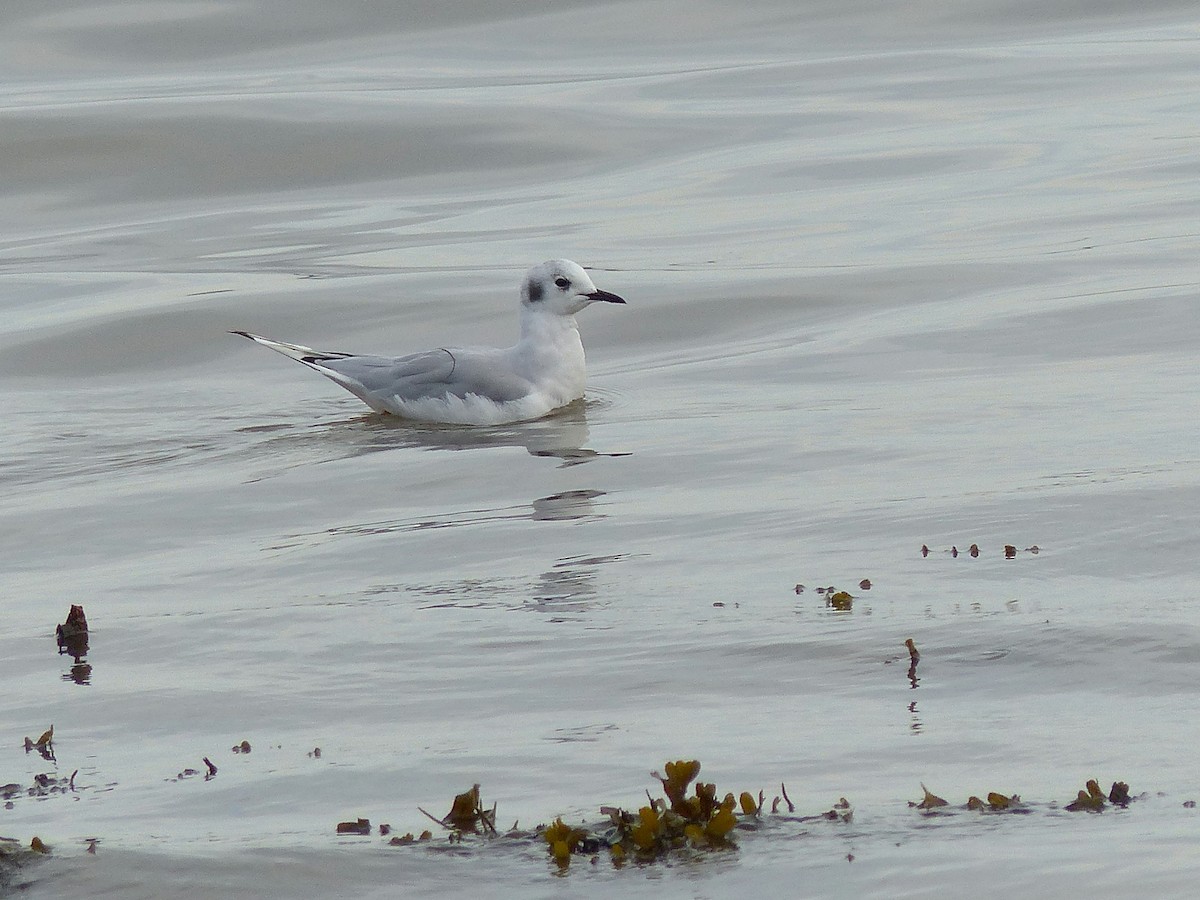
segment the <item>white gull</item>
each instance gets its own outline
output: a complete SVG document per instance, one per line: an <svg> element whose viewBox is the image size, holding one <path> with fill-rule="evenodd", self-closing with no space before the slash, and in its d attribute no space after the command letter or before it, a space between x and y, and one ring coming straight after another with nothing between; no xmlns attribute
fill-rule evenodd
<svg viewBox="0 0 1200 900"><path fill-rule="evenodd" d="M596 301L624 304L622 297L596 288L585 269L568 259L549 260L528 270L520 288L520 338L513 347L480 349L441 348L399 357L388 357L318 351L304 346L276 341L243 331L234 332L281 353L325 375L364 401L373 410L419 421L480 425L491 425L536 419L583 396L586 378L585 355L574 315Z"/></svg>

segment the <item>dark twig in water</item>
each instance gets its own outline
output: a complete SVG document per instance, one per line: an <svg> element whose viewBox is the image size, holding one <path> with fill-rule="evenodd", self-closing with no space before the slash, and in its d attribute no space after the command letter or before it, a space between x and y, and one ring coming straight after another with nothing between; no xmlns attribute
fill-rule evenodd
<svg viewBox="0 0 1200 900"><path fill-rule="evenodd" d="M794 813L796 808L788 796L785 785L781 782L781 790L783 798L787 804L789 813Z"/></svg>
<svg viewBox="0 0 1200 900"><path fill-rule="evenodd" d="M418 806L418 810L436 823L443 827L449 828L445 821L434 816L422 808Z"/></svg>

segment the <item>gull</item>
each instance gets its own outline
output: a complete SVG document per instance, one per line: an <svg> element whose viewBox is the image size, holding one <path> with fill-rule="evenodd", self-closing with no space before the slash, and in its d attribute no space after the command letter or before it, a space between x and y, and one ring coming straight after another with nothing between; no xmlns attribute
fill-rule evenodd
<svg viewBox="0 0 1200 900"><path fill-rule="evenodd" d="M520 338L513 347L484 349L440 348L398 357L387 357L323 351L274 340L244 331L232 331L301 363L336 382L376 411L417 421L477 425L492 425L537 419L584 396L586 376L585 355L574 315L595 302L626 304L624 298L596 288L585 269L570 260L555 259L534 266L524 277L520 290Z"/></svg>

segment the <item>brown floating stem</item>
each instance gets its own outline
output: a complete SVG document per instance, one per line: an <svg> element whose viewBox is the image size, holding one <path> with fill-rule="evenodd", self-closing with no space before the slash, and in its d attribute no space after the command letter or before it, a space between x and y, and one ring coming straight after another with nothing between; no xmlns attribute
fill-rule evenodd
<svg viewBox="0 0 1200 900"><path fill-rule="evenodd" d="M794 805L788 796L785 785L781 782L781 790L783 798L787 804L789 812L795 812L795 807Z"/></svg>
<svg viewBox="0 0 1200 900"><path fill-rule="evenodd" d="M418 806L418 810L425 815L430 819L436 823L443 827L448 827L444 821L432 815L422 808Z"/></svg>

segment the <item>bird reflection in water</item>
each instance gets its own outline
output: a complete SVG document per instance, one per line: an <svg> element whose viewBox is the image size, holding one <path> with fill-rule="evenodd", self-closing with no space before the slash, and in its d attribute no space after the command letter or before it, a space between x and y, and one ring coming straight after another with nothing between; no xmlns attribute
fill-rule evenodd
<svg viewBox="0 0 1200 900"><path fill-rule="evenodd" d="M605 401L579 400L540 420L497 426L465 426L418 423L385 414L369 414L327 421L314 425L257 425L241 429L242 433L252 435L270 434L259 448L277 465L284 460L284 468L312 463L312 459L303 451L315 451L324 459L346 459L383 451L403 449L447 450L456 451L492 448L524 447L531 456L559 459L561 469L598 459L630 456L630 452L601 452L585 446L589 440L587 412L589 406L603 405Z"/></svg>

